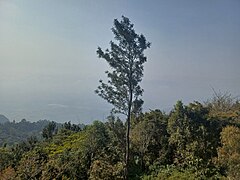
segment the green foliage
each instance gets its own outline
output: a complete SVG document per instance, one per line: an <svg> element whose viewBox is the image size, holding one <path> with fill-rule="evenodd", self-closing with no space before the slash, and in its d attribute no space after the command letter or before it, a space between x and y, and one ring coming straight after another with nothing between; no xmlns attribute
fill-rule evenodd
<svg viewBox="0 0 240 180"><path fill-rule="evenodd" d="M207 179L215 180L220 179L224 180L226 178L217 172L219 171L215 171L211 176L200 175L195 172L191 169L187 168L183 169L177 166L173 165L168 165L164 166L156 164L154 164L150 167L150 171L151 173L147 175L143 175L141 179L144 180L190 180L200 179L202 180L204 179L209 180Z"/></svg>
<svg viewBox="0 0 240 180"><path fill-rule="evenodd" d="M187 106L184 107L180 100L176 105L173 111L170 115L168 123L168 132L170 136L169 139L169 144L172 150L173 163L182 169L188 168L195 173L199 177L211 177L216 171L213 164L213 159L217 156L216 152L219 142L219 131L213 130L215 128L221 128L220 124L214 123L208 118L209 109L198 102L191 103ZM218 126L212 126L216 124Z"/></svg>
<svg viewBox="0 0 240 180"><path fill-rule="evenodd" d="M133 25L127 17L122 16L122 21L114 20L114 26L112 30L115 39L118 43L111 41L110 44L110 50L107 49L104 53L100 47L96 50L99 57L105 59L113 70L111 71L106 71L107 76L109 79L108 83L104 83L100 79L100 85L96 91L97 94L104 99L114 106L114 112L122 113L128 115L129 106L132 107L132 101L136 102L139 105L142 101L137 97L141 96L143 91L139 85L139 82L141 82L143 75L143 65L147 59L144 55L144 50L150 47L150 43L146 41L145 37L141 33L141 35L136 34L135 30L133 29Z"/></svg>
<svg viewBox="0 0 240 180"><path fill-rule="evenodd" d="M184 164L185 159L188 155L186 150L187 148L188 143L191 137L190 126L189 121L186 115L186 111L181 101L178 101L175 106L173 111L169 118L168 123L168 127L167 127L169 135L170 135L169 140L169 144L172 148L174 151L173 158L173 162L176 164Z"/></svg>
<svg viewBox="0 0 240 180"><path fill-rule="evenodd" d="M222 146L218 148L218 163L225 168L226 168L227 174L230 179L240 179L240 128L233 126L228 126L224 128L223 129L221 133L221 142Z"/></svg>
<svg viewBox="0 0 240 180"><path fill-rule="evenodd" d="M159 110L155 110L145 114L138 117L137 116L137 121L139 122L135 123L131 132L131 137L133 153L134 153L134 158L137 164L139 164L141 170L144 171L156 160L160 161L162 163L166 163L168 160L168 152L169 154L167 142L168 140L168 134L166 130L167 125L167 121L165 115Z"/></svg>
<svg viewBox="0 0 240 180"><path fill-rule="evenodd" d="M19 163L19 165L17 168L17 177L21 179L40 179L40 178L42 175L43 169L43 165L47 160L47 155L43 150L42 148L37 148L32 151L30 151L24 154Z"/></svg>
<svg viewBox="0 0 240 180"><path fill-rule="evenodd" d="M10 166L13 164L14 158L14 154L8 149L10 148L2 147L0 149L0 171L4 170L5 168Z"/></svg>
<svg viewBox="0 0 240 180"><path fill-rule="evenodd" d="M90 175L89 179L96 180L102 179L106 180L119 179L123 179L122 170L123 172L123 164L121 162L115 163L117 164L112 164L108 161L103 160L99 159L101 160L95 160L92 164L91 168L90 169Z"/></svg>
<svg viewBox="0 0 240 180"><path fill-rule="evenodd" d="M211 108L198 102L194 102L187 105L183 105L182 101L178 101L169 115L164 113L159 110L152 110L146 113L132 114L131 148L131 156L129 164L129 179L220 179L239 179L240 149L240 129L236 116L234 120L229 118L224 119L220 116L212 116ZM28 138L27 140L11 147L7 146L0 147L0 179L124 179L125 175L124 169L125 169L124 159L126 142L126 126L119 118L112 116L108 116L108 121L104 123L97 121L80 129L69 122L65 123L61 129L52 133L51 138L39 140L35 137ZM239 108L238 101L231 106L230 111L236 112Z"/></svg>
<svg viewBox="0 0 240 180"><path fill-rule="evenodd" d="M56 134L56 122L52 121L53 122L49 122L49 124L45 127L44 128L42 132L42 134L43 138L47 139L51 139L53 136L55 132Z"/></svg>
<svg viewBox="0 0 240 180"><path fill-rule="evenodd" d="M77 132L81 131L81 125L71 124L70 120L69 122L65 122L62 126L62 129L71 130L69 131Z"/></svg>

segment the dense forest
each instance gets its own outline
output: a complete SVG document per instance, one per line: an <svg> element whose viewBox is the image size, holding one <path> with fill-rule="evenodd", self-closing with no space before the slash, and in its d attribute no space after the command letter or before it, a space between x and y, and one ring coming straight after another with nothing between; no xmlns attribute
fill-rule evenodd
<svg viewBox="0 0 240 180"><path fill-rule="evenodd" d="M232 98L229 94L220 94L216 94L212 99L204 103L195 102L185 105L180 101L176 103L170 113L165 113L160 110L151 110L145 113L133 114L131 124L132 128L130 132L130 160L129 179L236 179L240 179L240 103ZM125 136L126 124L118 118L111 115L106 122L95 121L91 124L84 127L72 124L70 122L63 124L61 128L57 128L56 123L51 122L44 128L42 133L43 139L39 140L33 137L19 144L10 146L2 146L0 149L0 179L123 179L124 172Z"/></svg>
<svg viewBox="0 0 240 180"><path fill-rule="evenodd" d="M36 138L40 138L42 137L42 133L41 135L43 128L51 121L45 120L40 120L36 122L32 122L25 120L27 119L23 119L19 122L16 122L15 120L12 122L8 121L4 121L4 123L0 123L0 146L17 144L23 141L25 141L33 136L35 136ZM60 126L60 124L57 125Z"/></svg>

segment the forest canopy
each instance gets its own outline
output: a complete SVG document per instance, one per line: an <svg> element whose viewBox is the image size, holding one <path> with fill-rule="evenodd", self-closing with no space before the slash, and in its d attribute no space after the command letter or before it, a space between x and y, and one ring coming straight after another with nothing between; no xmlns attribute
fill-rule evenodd
<svg viewBox="0 0 240 180"><path fill-rule="evenodd" d="M239 148L240 136L240 105L239 101L232 101L230 104L225 97L221 96L213 98L206 103L194 102L184 105L181 101L177 101L170 113L166 113L158 109L139 114L133 118L131 122L132 128L130 135L131 144L130 148L131 152L129 175L129 179L223 179L227 178L236 179L240 179L240 152ZM89 125L80 128L69 122L65 124L50 136L46 137L41 140L30 138L22 143L10 146L2 146L0 149L0 178L3 179L71 179L123 179L124 175L124 159L125 135L126 125L118 118L113 116L109 116L106 122L96 121ZM228 105L228 109L222 112L222 106Z"/></svg>

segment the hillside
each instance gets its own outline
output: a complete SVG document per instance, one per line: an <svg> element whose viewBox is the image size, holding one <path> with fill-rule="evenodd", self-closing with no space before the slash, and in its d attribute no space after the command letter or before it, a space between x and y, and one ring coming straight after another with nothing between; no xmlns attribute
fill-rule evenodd
<svg viewBox="0 0 240 180"><path fill-rule="evenodd" d="M6 116L5 116L1 114L0 115L0 124L2 124L10 121L9 120Z"/></svg>
<svg viewBox="0 0 240 180"><path fill-rule="evenodd" d="M34 136L41 137L41 135L42 129L50 122L47 120L42 120L35 122L29 122L24 119L19 122L13 122L5 121L5 123L0 123L0 146L1 146L5 143L9 145L11 145L27 140L28 137Z"/></svg>

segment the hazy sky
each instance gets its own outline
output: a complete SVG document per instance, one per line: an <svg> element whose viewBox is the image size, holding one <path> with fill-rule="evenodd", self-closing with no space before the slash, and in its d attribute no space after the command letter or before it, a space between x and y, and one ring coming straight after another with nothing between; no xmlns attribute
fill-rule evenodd
<svg viewBox="0 0 240 180"><path fill-rule="evenodd" d="M96 119L103 120L109 113L112 107L94 93L94 91L98 85L98 80L105 77L104 71L108 69L106 62L97 58L96 51L98 45L104 49L109 48L109 41L113 39L111 28L115 18L120 19L122 15L129 17L138 33L142 33L153 44L146 52L149 61L145 64L145 70L142 85L144 89L144 110L159 108L160 109L167 110L173 106L177 100L183 100L184 104L196 100L203 102L212 96L212 87L223 92L228 91L234 96L240 96L240 0L234 0L144 0L46 0L0 0L0 114L7 116L10 120L14 119L18 121L24 118L31 121L46 119L62 122L69 121L76 123L89 123Z"/></svg>

